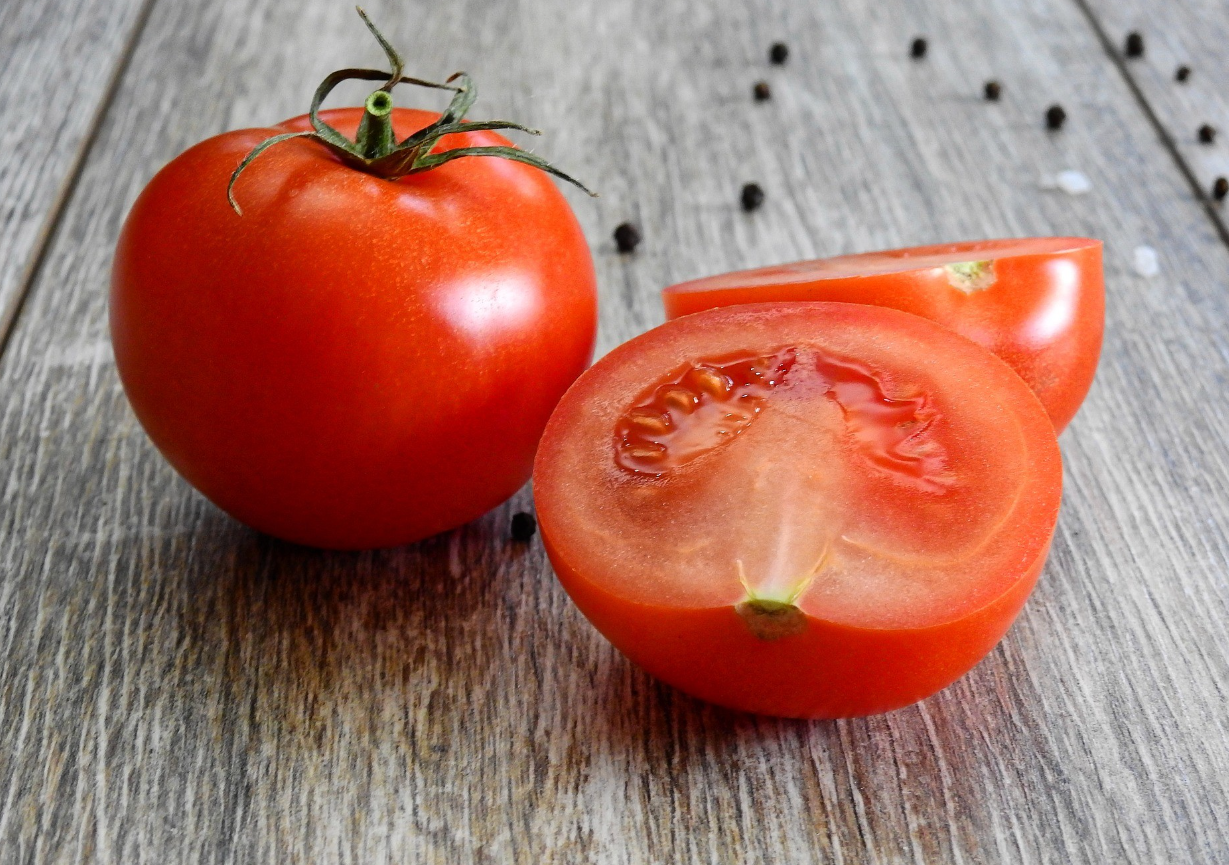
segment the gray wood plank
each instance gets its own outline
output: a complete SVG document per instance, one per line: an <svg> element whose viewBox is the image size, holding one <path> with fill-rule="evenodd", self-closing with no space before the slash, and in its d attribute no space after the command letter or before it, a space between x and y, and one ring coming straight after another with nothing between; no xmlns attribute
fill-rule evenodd
<svg viewBox="0 0 1229 865"><path fill-rule="evenodd" d="M106 99L147 6L146 0L55 0L6 0L0 7L0 114L6 119L0 127L0 348L57 218L103 110Z"/></svg>
<svg viewBox="0 0 1229 865"><path fill-rule="evenodd" d="M1229 83L1229 6L1218 0L1184 0L1157 4L1136 0L1082 0L1098 25L1170 139L1176 153L1187 166L1207 201L1216 177L1229 177ZM1138 32L1144 39L1145 55L1137 58L1125 57L1125 39L1129 32ZM1212 143L1201 142L1198 132L1207 123L1218 132ZM1222 225L1229 223L1224 212L1229 203L1212 204L1212 212ZM1175 77L1179 66L1190 68L1189 78L1180 82ZM1229 229L1224 233L1229 243Z"/></svg>
<svg viewBox="0 0 1229 865"><path fill-rule="evenodd" d="M257 536L220 515L173 474L145 439L124 401L106 343L105 296L111 249L127 206L159 164L206 134L297 113L326 70L379 58L347 7L325 2L222 1L157 5L0 369L0 730L0 847L13 861L660 862L1222 862L1229 855L1229 734L1223 682L1229 681L1226 378L1229 256L1076 7L1065 0L786 3L581 2L372 4L420 75L469 68L483 87L482 111L524 120L548 130L537 150L602 190L601 200L568 193L594 247L602 293L601 351L662 319L656 291L670 281L779 260L973 236L1064 232L1105 238L1110 298L1105 356L1090 400L1063 439L1068 485L1053 554L1038 590L1004 643L970 675L933 699L886 716L822 724L752 718L704 706L652 681L619 658L568 604L536 542L523 549L506 540L509 512L529 505L529 491L476 523L409 548L356 554L317 553ZM1039 177L1068 167L1088 173L1094 190L1078 199L1040 188ZM646 242L633 257L617 256L608 232L629 216L643 224ZM1147 241L1161 252L1162 274L1148 281L1129 269L1131 248ZM761 212L741 214L737 190L753 179L768 192ZM1041 112L1059 100L1071 116L1061 134L1042 131ZM766 46L784 37L794 51L784 68L767 66ZM979 100L981 81L993 75L1006 87L999 105ZM926 61L907 59L910 38L931 38ZM763 76L775 98L756 105L749 88Z"/></svg>

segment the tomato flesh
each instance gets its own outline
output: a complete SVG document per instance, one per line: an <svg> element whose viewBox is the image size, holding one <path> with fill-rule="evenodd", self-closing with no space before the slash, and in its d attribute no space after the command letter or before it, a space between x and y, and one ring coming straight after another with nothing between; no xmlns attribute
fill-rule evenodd
<svg viewBox="0 0 1229 865"><path fill-rule="evenodd" d="M1101 241L1086 238L1047 237L963 242L836 257L724 274L674 285L663 290L663 303L670 318L721 306L776 301L832 301L870 304L898 309L933 320L986 347L1007 362L1035 391L1059 432L1071 421L1091 386L1100 352L1104 323L1104 289Z"/></svg>
<svg viewBox="0 0 1229 865"><path fill-rule="evenodd" d="M650 672L703 699L750 711L802 717L831 717L883 711L911 703L954 681L995 645L1022 605L1045 560L1061 494L1061 465L1054 431L1037 399L1009 368L984 349L922 318L878 307L831 303L745 305L687 316L636 338L600 360L566 394L548 424L534 468L539 524L556 573L581 610L617 647Z"/></svg>

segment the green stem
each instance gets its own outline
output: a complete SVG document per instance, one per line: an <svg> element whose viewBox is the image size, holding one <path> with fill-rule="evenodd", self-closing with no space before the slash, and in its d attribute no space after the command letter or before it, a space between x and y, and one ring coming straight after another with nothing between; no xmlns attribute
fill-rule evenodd
<svg viewBox="0 0 1229 865"><path fill-rule="evenodd" d="M356 145L361 156L368 160L378 159L390 153L397 144L391 119L393 104L391 95L382 89L369 94L365 104L365 111L356 134Z"/></svg>

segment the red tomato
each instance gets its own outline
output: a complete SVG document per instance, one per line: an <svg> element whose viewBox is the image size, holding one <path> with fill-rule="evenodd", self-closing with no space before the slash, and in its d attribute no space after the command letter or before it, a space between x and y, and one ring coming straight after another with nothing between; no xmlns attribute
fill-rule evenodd
<svg viewBox="0 0 1229 865"><path fill-rule="evenodd" d="M997 643L1023 605L1044 565L1059 507L1062 469L1055 433L1037 398L1011 369L980 346L919 317L875 306L832 303L755 304L700 313L670 322L617 348L577 379L548 422L535 464L534 490L541 533L558 577L579 608L610 641L648 672L702 699L751 712L798 717L842 717L892 710L932 694L966 672Z"/></svg>
<svg viewBox="0 0 1229 865"><path fill-rule="evenodd" d="M499 158L465 158L391 182L347 167L318 142L295 138L272 147L248 167L234 186L242 217L226 201L227 180L245 154L273 134L311 128L304 116L274 128L237 131L211 138L186 151L157 174L132 208L119 241L112 284L110 325L119 371L134 410L156 445L183 476L225 511L259 530L296 542L331 548L363 548L407 543L473 519L514 493L529 477L538 438L557 399L591 359L596 327L596 279L587 244L567 203L550 178L537 168ZM433 113L395 108L391 119L400 138L437 119ZM510 144L492 131L449 135L438 149ZM338 109L320 116L352 138L363 109Z"/></svg>
<svg viewBox="0 0 1229 865"><path fill-rule="evenodd" d="M984 346L1006 361L1034 389L1059 433L1069 424L1090 388L1099 357L1104 324L1104 291L1101 241L1082 238L1060 237L975 241L852 255L714 276L668 287L662 293L667 315L672 318L697 311L736 304L775 301L835 301L878 305L902 310L933 320Z"/></svg>

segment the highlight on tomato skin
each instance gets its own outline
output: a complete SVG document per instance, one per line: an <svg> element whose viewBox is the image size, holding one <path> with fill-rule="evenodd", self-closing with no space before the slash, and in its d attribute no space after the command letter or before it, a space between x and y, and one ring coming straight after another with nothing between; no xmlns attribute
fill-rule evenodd
<svg viewBox="0 0 1229 865"><path fill-rule="evenodd" d="M540 531L555 572L576 605L602 634L645 671L701 699L749 712L807 718L863 715L897 709L937 692L972 668L1002 637L1027 599L1044 565L1058 513L1062 471L1055 432L1037 398L1009 367L982 347L920 317L881 307L838 303L778 303L716 309L676 319L619 347L586 371L564 396L547 425L535 462L534 491Z"/></svg>
<svg viewBox="0 0 1229 865"><path fill-rule="evenodd" d="M933 320L982 345L1006 361L1036 392L1059 434L1069 424L1091 387L1102 345L1105 304L1101 241L1076 237L1039 237L958 242L834 257L723 274L677 284L662 290L663 303L669 318L729 305L778 301L832 301L870 304L898 309Z"/></svg>

